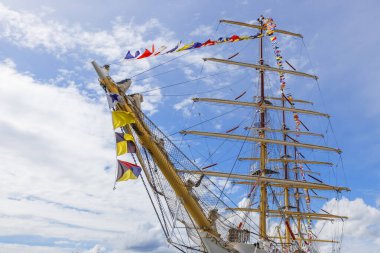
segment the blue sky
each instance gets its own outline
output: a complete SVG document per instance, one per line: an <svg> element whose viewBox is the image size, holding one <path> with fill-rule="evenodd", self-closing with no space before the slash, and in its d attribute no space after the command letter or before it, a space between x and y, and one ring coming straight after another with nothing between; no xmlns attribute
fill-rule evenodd
<svg viewBox="0 0 380 253"><path fill-rule="evenodd" d="M12 252L94 252L141 252L145 250L167 252L159 227L147 200L135 197L145 193L141 184L134 182L124 184L116 191L112 191L113 171L103 169L114 166L113 139L109 113L90 61L95 59L101 64L120 60L129 49L134 50L150 47L152 43L173 45L180 40L192 42L238 32L255 33L217 23L220 18L251 22L261 14L273 17L281 28L303 34L305 46L301 40L281 40L285 55L304 71L316 73L319 77L320 94L315 83L289 78L289 88L293 93L306 96L316 101L315 109L330 113L334 132L327 141L343 150L344 174L341 166L337 169L340 183L348 185L353 189L341 203L353 218L346 226L346 240L342 252L349 253L359 248L371 249L380 245L380 203L379 168L380 103L378 98L380 79L377 74L380 67L377 47L380 43L380 37L376 32L380 4L376 1L265 1L166 1L159 4L155 1L85 1L75 2L0 0L0 116L1 155L0 174L3 182L0 188L0 248ZM165 131L172 133L193 123L187 114L194 112L187 99L192 96L167 97L168 94L185 94L195 89L203 91L217 87L202 80L196 88L180 86L151 93L144 103L145 110ZM225 57L240 50L239 61L257 56L257 42L241 42L241 44L194 52L179 59L184 73L176 72L156 78L137 81L133 92L142 91L202 75L215 73L218 69L228 71L219 65L203 64L199 57L215 55ZM113 64L111 72L117 80L128 77L168 59L163 56L151 61L142 60L133 64ZM248 82L242 82L242 86L232 87L227 96L236 96L251 86ZM248 81L255 80L255 74L243 69L230 77L236 81L248 72ZM136 232L147 235L136 240L131 239ZM233 127L232 123L221 126L223 130ZM222 85L224 75L215 78ZM160 73L163 69L159 68L149 74ZM167 68L175 68L175 64L167 64ZM319 130L326 131L326 122ZM181 125L175 120L182 116Z"/></svg>

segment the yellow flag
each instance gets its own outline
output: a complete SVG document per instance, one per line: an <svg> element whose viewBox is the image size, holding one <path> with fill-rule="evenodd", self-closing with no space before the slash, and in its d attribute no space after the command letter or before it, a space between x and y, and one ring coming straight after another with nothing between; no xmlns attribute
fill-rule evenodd
<svg viewBox="0 0 380 253"><path fill-rule="evenodd" d="M122 127L128 124L135 123L135 120L131 113L123 111L112 111L112 115L113 125L114 129L121 127Z"/></svg>
<svg viewBox="0 0 380 253"><path fill-rule="evenodd" d="M187 44L182 47L175 52L179 52L187 49L193 46L194 44L194 42Z"/></svg>

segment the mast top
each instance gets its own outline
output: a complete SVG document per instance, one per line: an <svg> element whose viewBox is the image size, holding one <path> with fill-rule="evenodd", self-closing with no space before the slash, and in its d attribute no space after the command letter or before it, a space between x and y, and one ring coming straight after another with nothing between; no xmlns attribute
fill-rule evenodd
<svg viewBox="0 0 380 253"><path fill-rule="evenodd" d="M251 24L246 23L237 21L227 20L221 20L218 22L223 23L227 23L242 26L258 29L263 30L267 30L264 26ZM273 30L275 33L279 33L284 34L301 38L303 38L304 37L300 34L291 32L284 30L275 29Z"/></svg>

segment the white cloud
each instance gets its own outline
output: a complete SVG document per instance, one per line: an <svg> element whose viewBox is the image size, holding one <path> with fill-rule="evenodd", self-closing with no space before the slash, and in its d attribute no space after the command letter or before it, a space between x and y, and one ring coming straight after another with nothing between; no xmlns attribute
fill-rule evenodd
<svg viewBox="0 0 380 253"><path fill-rule="evenodd" d="M175 108L173 109L180 110L187 106L192 104L193 102L192 97L189 97L185 99L178 103L176 103L173 107Z"/></svg>
<svg viewBox="0 0 380 253"><path fill-rule="evenodd" d="M154 42L156 45L169 45L177 43L172 38L174 34L159 23L157 19L151 19L141 25L137 25L132 22L126 23L120 18L116 18L113 22L110 30L86 30L81 25L63 24L48 18L48 13L43 13L43 15L37 15L33 13L12 10L0 3L0 37L18 46L33 49L41 49L54 55L60 58L69 57L74 66L72 69L60 69L58 76L49 80L49 82L59 85L67 81L69 77L74 77L85 70L91 71L95 78L95 73L90 64L91 58L96 58L100 57L102 62L114 62L111 67L111 74L114 80L121 80L151 68L151 62L156 62L164 59L164 57L150 61L142 60L130 62L120 61L128 49L133 50L138 50L142 47L150 47ZM157 90L147 96L142 106L144 110L151 114L157 111L158 104L161 100L161 91ZM97 83L91 82L86 82L86 86L79 84L74 85L80 85L82 94L89 96L94 92L98 95L103 92L99 87ZM135 92L142 91L153 88L153 85L134 83L131 88L131 92ZM155 38L146 38L154 34Z"/></svg>
<svg viewBox="0 0 380 253"><path fill-rule="evenodd" d="M324 205L323 209L331 213L350 217L344 223L343 230L344 232L342 252L345 253L368 252L376 252L376 249L380 247L380 210L365 203L362 199L358 198L354 200L350 200L346 198L342 198L341 200L331 200ZM333 223L325 221L318 221L315 227L315 231L321 231L321 239L330 238L340 239L339 237L342 227L339 220ZM322 248L326 253L330 246L326 246Z"/></svg>
<svg viewBox="0 0 380 253"><path fill-rule="evenodd" d="M155 113L157 111L157 107L160 102L161 104L162 96L161 91L155 87L149 84L140 84L136 85L132 85L129 92L132 93L136 93L145 91L149 91L148 96L144 96L144 93L143 95L142 110L151 114Z"/></svg>
<svg viewBox="0 0 380 253"><path fill-rule="evenodd" d="M215 29L211 26L206 25L202 25L200 26L191 32L190 33L191 36L208 36L212 34L213 34L214 30Z"/></svg>
<svg viewBox="0 0 380 253"><path fill-rule="evenodd" d="M141 47L150 47L154 42L160 44L176 44L171 41L173 33L164 27L155 19L151 19L141 25L137 25L131 22L125 24L122 19L117 18L112 22L112 26L110 30L86 30L81 25L75 24L63 24L48 18L47 12L42 15L38 15L29 12L12 10L0 3L0 38L3 38L18 46L33 49L41 48L59 57L61 57L68 53L73 57L77 50L87 53L94 54L103 57L108 61L113 61L122 59L127 49L137 50ZM152 34L151 31L154 31L155 38L146 38L148 34ZM80 58L84 58L82 54Z"/></svg>
<svg viewBox="0 0 380 253"><path fill-rule="evenodd" d="M0 64L0 137L1 141L0 152L0 166L2 182L0 186L0 222L1 226L0 237L24 235L36 236L58 245L53 247L43 247L40 252L65 252L65 250L54 250L64 241L69 238L73 250L78 243L80 252L96 242L106 248L108 252L122 252L127 245L133 245L136 228L142 225L147 226L154 232L155 236L150 233L140 233L140 240L145 240L160 248L164 240L159 238L159 227L149 202L146 198L141 198L144 190L140 181L131 181L119 185L116 191L112 191L114 175L115 158L111 120L105 101L99 104L81 95L79 90L72 85L60 87L36 81L28 74L18 73L13 62L8 60ZM8 245L4 248L12 248L9 252L22 252L23 245ZM37 252L41 248L32 246L30 252ZM127 252L139 252L141 248L135 247Z"/></svg>
<svg viewBox="0 0 380 253"><path fill-rule="evenodd" d="M96 245L91 249L85 252L86 253L101 253L105 252L105 248L100 245L96 244L98 245Z"/></svg>
<svg viewBox="0 0 380 253"><path fill-rule="evenodd" d="M0 247L3 252L12 253L19 253L23 252L34 253L58 253L56 252L65 253L70 253L74 251L71 249L66 249L59 247L38 246L21 245L17 244L10 244L0 243Z"/></svg>
<svg viewBox="0 0 380 253"><path fill-rule="evenodd" d="M178 111L182 111L184 116L186 117L190 117L192 115L191 110L190 104L191 106L194 103L192 99L194 97L189 97L173 105L173 108Z"/></svg>

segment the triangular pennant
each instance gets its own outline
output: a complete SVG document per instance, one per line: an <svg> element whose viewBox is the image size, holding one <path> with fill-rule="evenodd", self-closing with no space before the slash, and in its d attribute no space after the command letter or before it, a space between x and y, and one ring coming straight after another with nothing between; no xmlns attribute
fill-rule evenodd
<svg viewBox="0 0 380 253"><path fill-rule="evenodd" d="M196 42L189 48L187 49L193 49L198 48L202 46L202 43L198 42Z"/></svg>
<svg viewBox="0 0 380 253"><path fill-rule="evenodd" d="M124 59L128 59L126 60L130 59L134 59L135 57L129 52L131 51L128 51Z"/></svg>
<svg viewBox="0 0 380 253"><path fill-rule="evenodd" d="M161 46L154 55L155 56L159 55L160 54L165 50L166 50L167 46Z"/></svg>
<svg viewBox="0 0 380 253"><path fill-rule="evenodd" d="M209 38L207 41L202 44L202 46L208 46L215 45L216 42L215 41L211 41Z"/></svg>
<svg viewBox="0 0 380 253"><path fill-rule="evenodd" d="M152 51L150 51L147 49L145 49L144 53L140 55L137 59L141 59L146 58L150 56L154 53L154 43L152 46Z"/></svg>
<svg viewBox="0 0 380 253"><path fill-rule="evenodd" d="M189 49L190 48L194 45L194 42L188 44L186 44L182 47L175 52L178 52Z"/></svg>
<svg viewBox="0 0 380 253"><path fill-rule="evenodd" d="M178 43L175 47L171 49L166 52L165 53L165 54L174 52L175 51L178 49L181 43L181 41L179 42Z"/></svg>
<svg viewBox="0 0 380 253"><path fill-rule="evenodd" d="M236 35L234 35L230 37L229 40L231 42L235 42L240 40L240 37Z"/></svg>

